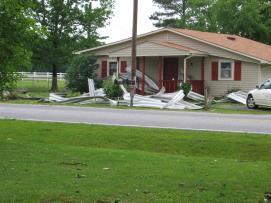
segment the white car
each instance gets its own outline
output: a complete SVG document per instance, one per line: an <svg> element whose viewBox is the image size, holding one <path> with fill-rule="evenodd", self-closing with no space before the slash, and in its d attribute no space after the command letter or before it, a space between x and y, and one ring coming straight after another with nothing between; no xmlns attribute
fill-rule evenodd
<svg viewBox="0 0 271 203"><path fill-rule="evenodd" d="M256 86L256 89L253 90L248 93L247 102L247 107L250 109L255 109L259 107L257 106L270 106L271 108L271 79L269 79L264 82L264 83L259 86Z"/></svg>

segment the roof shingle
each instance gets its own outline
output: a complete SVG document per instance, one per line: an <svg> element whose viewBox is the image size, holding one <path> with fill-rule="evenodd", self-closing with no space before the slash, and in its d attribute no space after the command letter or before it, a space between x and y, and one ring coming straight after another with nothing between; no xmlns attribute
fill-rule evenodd
<svg viewBox="0 0 271 203"><path fill-rule="evenodd" d="M179 33L193 37L206 42L226 48L235 51L254 57L270 62L271 62L271 46L255 41L241 37L236 35L222 34L207 32L197 31L193 30L183 29L170 28L170 29Z"/></svg>

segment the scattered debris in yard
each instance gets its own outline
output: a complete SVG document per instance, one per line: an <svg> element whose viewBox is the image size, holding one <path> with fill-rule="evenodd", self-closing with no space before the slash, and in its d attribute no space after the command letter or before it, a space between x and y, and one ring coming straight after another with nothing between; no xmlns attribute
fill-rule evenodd
<svg viewBox="0 0 271 203"><path fill-rule="evenodd" d="M204 96L195 92L193 92L192 90L188 93L187 97L190 99L197 101L204 101Z"/></svg>
<svg viewBox="0 0 271 203"><path fill-rule="evenodd" d="M151 78L146 75L144 75L145 80L145 84L144 89L145 93L149 94L153 94L158 92L159 91L159 87L157 85ZM128 67L127 66L126 73L122 73L120 76L121 78L127 80L125 79L130 79L131 77L131 69L132 68ZM136 77L140 79L142 79L142 75L143 75L141 71L137 70L136 71ZM142 84L140 83L138 84L136 84L138 89L141 91L142 89Z"/></svg>
<svg viewBox="0 0 271 203"><path fill-rule="evenodd" d="M202 107L192 103L187 102L183 100L184 96L183 90L179 90L178 92L168 93L164 93L164 89L162 88L160 92L157 94L148 96L144 96L136 94L134 95L133 106L140 107L160 108L161 109L181 109L179 110L186 109L202 109ZM130 101L130 95L127 91L123 85L121 85L121 89L122 89L124 94L123 97L125 101L126 101L128 105Z"/></svg>
<svg viewBox="0 0 271 203"><path fill-rule="evenodd" d="M87 104L95 102L101 102L105 101L110 103L109 104L112 106L116 106L117 105L117 101L112 100L106 97L105 96L104 90L102 88L95 90L94 83L95 82L91 79L88 80L89 89L89 93L84 94L76 97L65 97L65 94L59 93L50 93L49 96L49 100L47 100L51 102L68 103L72 103Z"/></svg>
<svg viewBox="0 0 271 203"><path fill-rule="evenodd" d="M187 109L191 109L195 110L198 109L202 109L202 107L193 103L189 102L183 100L185 96L182 89L176 92L169 93L165 93L165 88L163 87L159 90L158 86L147 76L145 78L148 92L152 92L151 95L144 96L136 94L134 95L133 106L138 107L144 107L166 109L174 109L178 110ZM123 100L117 101L107 98L103 88L95 89L94 82L91 78L88 81L89 92L79 96L75 97L66 97L66 95L62 93L49 93L49 99L43 100L48 102L67 103L89 104L92 103L108 103L112 106L116 106L121 104L126 105L130 105L130 94L122 84L120 84L120 88L122 89L123 93ZM203 101L205 97L201 95L194 92L190 91L188 97L196 101ZM127 73L122 75L122 78L130 77L130 70L128 67ZM143 74L137 70L137 76L139 77Z"/></svg>
<svg viewBox="0 0 271 203"><path fill-rule="evenodd" d="M237 92L233 92L227 95L226 98L228 98L232 100L243 104L246 105L246 101L248 94L245 92L239 91Z"/></svg>

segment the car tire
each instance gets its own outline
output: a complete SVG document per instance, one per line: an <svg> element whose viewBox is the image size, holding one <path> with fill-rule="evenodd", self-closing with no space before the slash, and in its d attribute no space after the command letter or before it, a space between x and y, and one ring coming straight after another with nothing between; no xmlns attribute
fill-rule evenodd
<svg viewBox="0 0 271 203"><path fill-rule="evenodd" d="M247 108L252 109L257 109L258 107L255 103L254 99L252 95L248 95L246 102Z"/></svg>

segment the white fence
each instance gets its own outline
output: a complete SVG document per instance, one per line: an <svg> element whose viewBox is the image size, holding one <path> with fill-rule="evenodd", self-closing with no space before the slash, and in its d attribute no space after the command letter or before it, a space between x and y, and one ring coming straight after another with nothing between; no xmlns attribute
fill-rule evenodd
<svg viewBox="0 0 271 203"><path fill-rule="evenodd" d="M22 80L45 80L49 81L47 80L52 80L52 73L50 72L16 72L20 74L21 74ZM65 74L67 73L57 73L57 79L60 80L65 80Z"/></svg>

